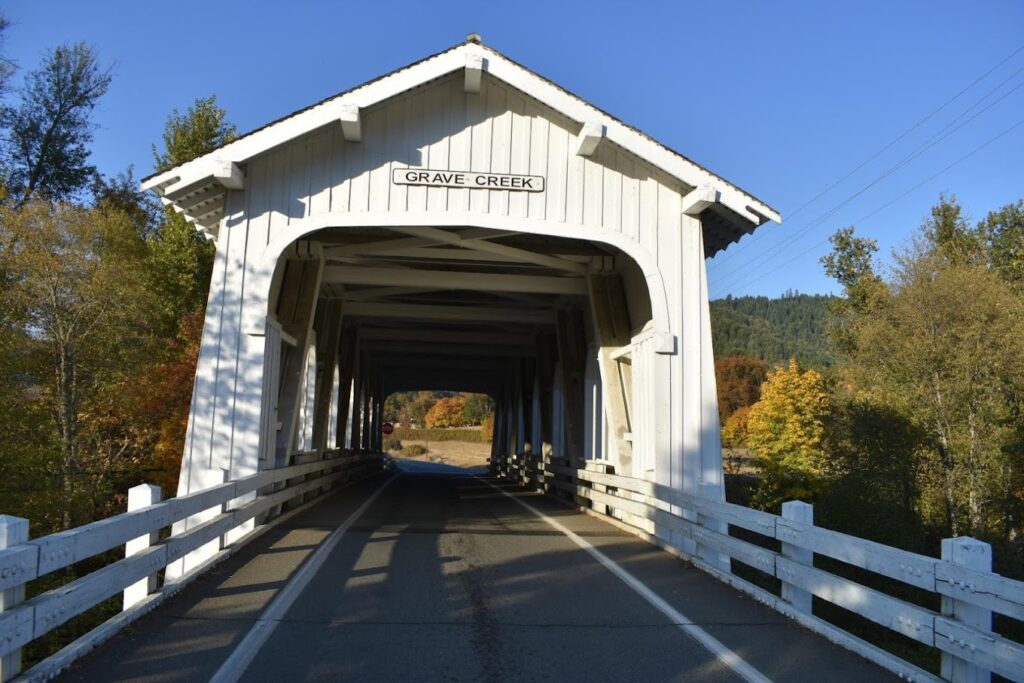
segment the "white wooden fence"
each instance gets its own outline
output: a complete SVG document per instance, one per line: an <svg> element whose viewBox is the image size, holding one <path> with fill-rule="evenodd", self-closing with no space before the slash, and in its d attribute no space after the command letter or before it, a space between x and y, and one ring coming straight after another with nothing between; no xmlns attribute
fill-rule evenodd
<svg viewBox="0 0 1024 683"><path fill-rule="evenodd" d="M684 493L648 481L610 474L611 467L589 462L582 470L554 460L543 462L537 456L513 456L496 466L499 474L520 483L562 493L581 506L617 519L637 534L666 549L687 557L693 564L835 642L870 659L908 680L983 681L993 672L1015 681L1024 681L1024 646L992 631L993 612L1024 621L1024 583L991 572L991 550L989 545L970 538L945 539L940 560L815 526L811 505L796 501L784 504L782 516ZM849 610L874 623L942 652L940 678L812 614L812 596ZM815 556L827 557L942 597L940 613L813 566ZM741 563L781 582L780 596L733 574L730 561ZM764 544L753 543L728 533L729 527L755 533ZM673 508L686 510L696 521L671 513ZM683 549L696 543L696 555Z"/></svg>
<svg viewBox="0 0 1024 683"><path fill-rule="evenodd" d="M287 503L302 502L336 484L380 471L382 460L379 455L333 453L297 455L295 465L266 471L192 494L159 502L159 488L142 485L129 494L129 512L69 530L29 541L27 520L0 515L0 681L7 682L21 671L21 647L123 591L125 611L58 652L26 674L29 679L49 677L180 588L260 532L266 525L227 546L222 539L229 531L258 516L274 513ZM27 582L124 545L127 557L24 602ZM157 585L160 570L186 554L221 538L221 551L180 578ZM158 541L160 531L185 518L212 509L219 514L179 534Z"/></svg>

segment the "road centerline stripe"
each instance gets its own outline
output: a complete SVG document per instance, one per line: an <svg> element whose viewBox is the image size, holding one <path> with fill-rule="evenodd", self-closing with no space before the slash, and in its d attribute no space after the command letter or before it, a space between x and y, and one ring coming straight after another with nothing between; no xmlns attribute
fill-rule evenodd
<svg viewBox="0 0 1024 683"><path fill-rule="evenodd" d="M548 516L533 506L491 482L478 477L479 480L520 505L549 525L562 533L663 614L678 628L708 650L715 658L749 683L772 683L767 677L717 639L673 607L646 585L583 538L556 520Z"/></svg>
<svg viewBox="0 0 1024 683"><path fill-rule="evenodd" d="M268 639L297 598L316 575L323 564L349 528L358 520L378 497L399 475L395 475L385 481L340 525L320 544L299 568L291 579L277 594L253 626L227 659L210 679L211 683L233 683L239 680L253 660L261 647Z"/></svg>

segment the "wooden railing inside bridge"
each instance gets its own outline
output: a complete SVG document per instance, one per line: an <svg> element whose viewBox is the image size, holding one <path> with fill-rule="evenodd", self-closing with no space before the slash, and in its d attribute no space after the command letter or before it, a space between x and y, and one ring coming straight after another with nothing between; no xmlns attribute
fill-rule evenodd
<svg viewBox="0 0 1024 683"><path fill-rule="evenodd" d="M532 486L569 499L576 505L610 517L642 537L691 561L694 565L832 641L858 653L910 681L982 681L992 672L1014 681L1024 681L1024 645L993 632L993 612L1024 622L1024 583L991 572L991 546L971 538L944 539L941 559L924 556L813 525L813 506L797 501L784 504L781 516L737 505L692 495L645 480L615 475L611 466L590 460L583 468L571 467L563 460L530 455L515 455L494 464L498 474L519 484ZM812 597L837 606L941 653L941 678L815 615ZM855 569L844 573L875 578L873 588L815 565L815 556L836 561ZM912 586L940 609L934 610L885 591L885 583Z"/></svg>
<svg viewBox="0 0 1024 683"><path fill-rule="evenodd" d="M143 485L129 492L129 512L62 532L30 540L27 520L0 515L0 682L6 682L21 672L21 648L120 592L124 594L124 611L29 670L24 677L28 680L45 680L131 621L151 609L266 528L267 524L229 544L223 540L226 534L256 517L265 522L280 515L282 508L297 505L337 484L351 481L381 470L381 455L333 451L293 456L296 464L262 472L201 491L160 502L146 496L156 488ZM124 545L126 556L84 576L24 601L26 583ZM160 571L186 554L222 538L219 552L179 577L160 583ZM160 532L177 522L204 512L212 516L195 526L160 540Z"/></svg>

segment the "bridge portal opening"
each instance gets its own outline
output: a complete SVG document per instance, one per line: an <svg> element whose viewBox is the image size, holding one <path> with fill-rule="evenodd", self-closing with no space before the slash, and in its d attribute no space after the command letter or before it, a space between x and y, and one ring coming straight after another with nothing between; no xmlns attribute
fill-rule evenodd
<svg viewBox="0 0 1024 683"><path fill-rule="evenodd" d="M494 423L490 454L491 464L499 468L510 459L557 458L581 466L586 459L606 462L622 474L651 477L654 467L653 450L635 442L653 400L653 351L643 343L654 331L651 298L643 271L631 257L611 245L581 239L470 227L429 228L339 227L314 232L293 243L280 257L272 282L267 345L266 410L274 436L261 454L261 469L282 466L300 452L339 449L374 452L384 451L385 400L393 394L426 389L484 394L494 401Z"/></svg>

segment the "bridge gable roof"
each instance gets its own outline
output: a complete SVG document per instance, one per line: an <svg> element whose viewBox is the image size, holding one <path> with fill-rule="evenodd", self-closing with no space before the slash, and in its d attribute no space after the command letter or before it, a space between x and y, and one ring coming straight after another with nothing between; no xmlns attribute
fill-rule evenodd
<svg viewBox="0 0 1024 683"><path fill-rule="evenodd" d="M585 137L606 139L648 163L681 184L683 193L690 192L688 214L702 214L707 229L712 225L717 238L707 240L709 253L716 251L768 221L781 221L779 214L767 204L673 150L498 52L472 39L326 99L245 134L196 159L153 174L142 181L142 189L155 190L165 204L174 206L202 231L215 233L222 214L226 190L244 187L244 167L250 160L322 127L333 124L342 126L346 135L359 135L359 112L455 72L466 70L468 91L474 73L479 78L484 73L516 89L579 125L578 146L586 147Z"/></svg>

